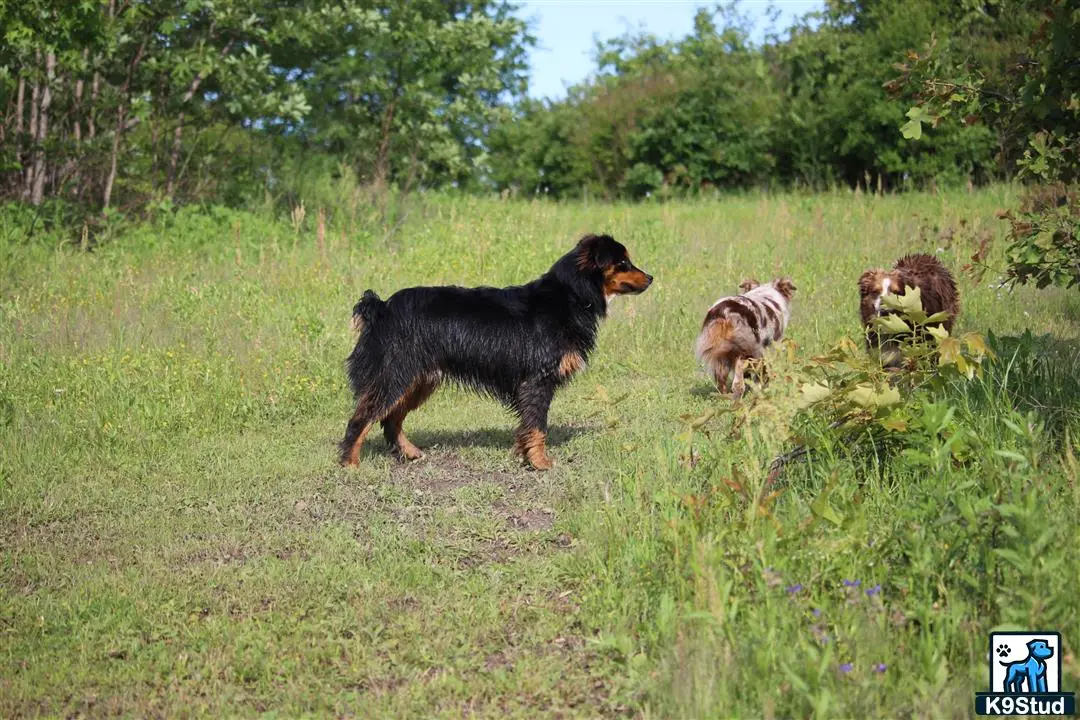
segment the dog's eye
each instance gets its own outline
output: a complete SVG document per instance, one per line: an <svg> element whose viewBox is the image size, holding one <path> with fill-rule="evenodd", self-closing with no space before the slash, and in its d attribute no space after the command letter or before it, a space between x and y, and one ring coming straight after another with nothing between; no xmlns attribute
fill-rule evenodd
<svg viewBox="0 0 1080 720"><path fill-rule="evenodd" d="M617 265L617 269L624 271L628 271L630 268L630 262L627 260L621 260Z"/></svg>

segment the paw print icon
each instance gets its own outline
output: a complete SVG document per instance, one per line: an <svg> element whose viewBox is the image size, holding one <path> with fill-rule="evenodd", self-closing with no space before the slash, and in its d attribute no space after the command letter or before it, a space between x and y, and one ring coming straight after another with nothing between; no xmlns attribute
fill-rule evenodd
<svg viewBox="0 0 1080 720"><path fill-rule="evenodd" d="M1001 658L1006 658L1009 654L1009 649L1008 645L1004 644L999 644L996 649L996 654Z"/></svg>

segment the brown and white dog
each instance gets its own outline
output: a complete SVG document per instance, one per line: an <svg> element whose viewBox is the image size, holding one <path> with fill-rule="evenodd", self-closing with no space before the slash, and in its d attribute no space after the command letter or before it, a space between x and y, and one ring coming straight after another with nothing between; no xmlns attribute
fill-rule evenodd
<svg viewBox="0 0 1080 720"><path fill-rule="evenodd" d="M736 399L741 397L745 389L744 375L747 362L762 358L764 348L782 338L790 318L790 303L795 287L788 278L779 278L763 286L753 280L744 281L740 286L743 294L718 299L708 311L696 343L696 355L710 371L721 393L729 393Z"/></svg>
<svg viewBox="0 0 1080 720"><path fill-rule="evenodd" d="M889 367L898 367L901 359L896 339L883 339L872 326L873 319L893 312L883 306L882 297L905 294L909 288L916 287L920 288L923 311L929 316L943 311L948 316L939 325L951 333L954 322L960 307L958 291L952 274L937 258L926 254L911 254L900 258L891 270L878 269L866 270L859 279L861 321L865 331L868 349L881 349L883 362Z"/></svg>

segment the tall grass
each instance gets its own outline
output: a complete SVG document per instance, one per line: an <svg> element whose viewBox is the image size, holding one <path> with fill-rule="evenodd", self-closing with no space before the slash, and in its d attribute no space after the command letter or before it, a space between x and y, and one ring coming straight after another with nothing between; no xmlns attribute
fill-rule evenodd
<svg viewBox="0 0 1080 720"><path fill-rule="evenodd" d="M798 386L812 360L844 337L858 338L855 281L862 270L915 250L934 252L958 270L985 233L1001 234L993 212L1013 199L1007 186L973 194L756 196L656 205L592 205L415 196L390 220L366 200L322 186L286 204L306 207L299 223L278 203L258 212L189 208L99 237L83 252L78 238L48 224L26 241L25 217L0 213L0 633L0 710L4 714L288 714L723 717L732 716L965 717L986 681L986 632L1002 625L1062 630L1066 689L1078 682L1077 510L1078 300L1072 292L1003 289L962 279L961 331L993 332L997 358L976 381L949 384L911 406L917 420L891 447L834 436L801 409ZM356 472L336 468L333 450L350 406L341 363L350 348L349 309L365 288L383 293L414 284L508 285L534 278L586 231L611 231L657 280L647 294L614 302L590 368L553 403L553 472L526 473L509 454L511 419L490 401L445 389L408 420L411 438L429 451L427 460L402 469L372 439ZM774 382L736 407L716 395L693 361L691 345L707 305L747 276L791 275L798 287L788 342L770 357ZM815 450L769 483L769 463L812 435Z"/></svg>

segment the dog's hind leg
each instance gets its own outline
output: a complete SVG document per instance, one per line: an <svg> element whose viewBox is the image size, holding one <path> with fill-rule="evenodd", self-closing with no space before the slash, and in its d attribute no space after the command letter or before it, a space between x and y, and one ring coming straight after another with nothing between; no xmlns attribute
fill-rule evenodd
<svg viewBox="0 0 1080 720"><path fill-rule="evenodd" d="M726 356L714 358L710 363L710 367L716 387L720 393L725 394L730 393L729 379L731 371L731 367Z"/></svg>
<svg viewBox="0 0 1080 720"><path fill-rule="evenodd" d="M735 359L731 391L732 397L737 400L741 398L745 391L745 380L744 376L746 363L746 358L739 357Z"/></svg>
<svg viewBox="0 0 1080 720"><path fill-rule="evenodd" d="M515 435L514 453L523 456L530 466L537 470L548 470L554 465L546 450L547 418L555 387L544 380L534 378L526 381L519 387L514 406L521 420Z"/></svg>
<svg viewBox="0 0 1080 720"><path fill-rule="evenodd" d="M376 414L378 409L372 393L365 393L358 398L355 410L347 425L344 437L340 444L340 463L345 466L356 466L358 462L360 449L371 427L377 419Z"/></svg>
<svg viewBox="0 0 1080 720"><path fill-rule="evenodd" d="M382 374L365 384L366 388L358 393L356 408L352 417L347 424L345 435L340 445L340 463L347 466L357 465L361 446L374 423L381 421L402 405L406 397L411 397L410 391L415 388L418 378L411 378L407 375L389 376Z"/></svg>
<svg viewBox="0 0 1080 720"><path fill-rule="evenodd" d="M408 413L418 408L428 399L438 386L440 378L436 373L416 380L395 404L388 414L381 422L384 435L388 443L399 457L406 460L415 460L423 457L423 452L409 441L403 430L403 423Z"/></svg>

